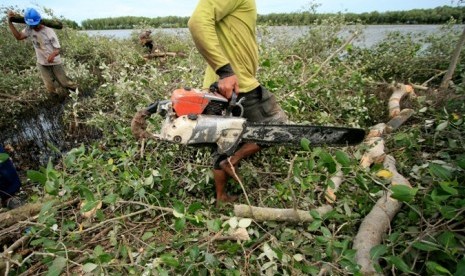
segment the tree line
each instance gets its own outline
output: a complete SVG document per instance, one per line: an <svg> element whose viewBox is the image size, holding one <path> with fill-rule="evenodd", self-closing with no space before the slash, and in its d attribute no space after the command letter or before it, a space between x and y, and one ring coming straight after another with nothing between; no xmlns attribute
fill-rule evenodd
<svg viewBox="0 0 465 276"><path fill-rule="evenodd" d="M453 19L459 24L465 23L465 7L440 6L433 9L415 9L407 11L370 12L360 13L342 13L345 19L348 24L355 23L369 24L373 25L380 24L443 24ZM172 16L149 18L150 17L127 16L119 17L89 19L82 21L81 29L90 30L121 29L132 29L142 25L150 26L154 28L186 28L189 17ZM325 13L321 14L312 12L304 11L305 12L282 13L275 13L264 15L258 15L258 24L263 25L271 25L275 26L284 25L310 25L336 14L330 13ZM74 22L70 21L67 25L73 28L77 28L78 24Z"/></svg>

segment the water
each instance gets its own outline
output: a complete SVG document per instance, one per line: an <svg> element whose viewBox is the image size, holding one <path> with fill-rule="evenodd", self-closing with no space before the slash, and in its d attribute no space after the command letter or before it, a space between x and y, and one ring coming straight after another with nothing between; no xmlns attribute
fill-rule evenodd
<svg viewBox="0 0 465 276"><path fill-rule="evenodd" d="M366 25L360 37L353 41L354 46L365 47L370 47L381 41L391 32L399 32L402 34L406 34L410 33L414 35L428 35L440 32L441 28L441 25ZM308 26L271 26L266 29L272 34L278 34L280 37L285 36L291 40L296 39L307 33L310 27ZM80 31L93 36L103 36L118 39L129 39L133 33L138 34L141 30L88 30L86 31ZM173 35L177 35L185 38L189 38L190 34L187 28L161 28L153 31L152 35L156 35L157 32ZM346 30L340 35L344 37L348 36L351 30L355 28L354 26L348 26ZM463 29L464 25L456 25L457 29ZM258 39L260 39L261 35L259 30L258 35Z"/></svg>

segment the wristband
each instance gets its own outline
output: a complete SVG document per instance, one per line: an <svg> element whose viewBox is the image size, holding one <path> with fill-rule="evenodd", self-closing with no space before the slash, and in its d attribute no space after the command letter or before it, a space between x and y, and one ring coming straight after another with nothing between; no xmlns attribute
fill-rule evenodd
<svg viewBox="0 0 465 276"><path fill-rule="evenodd" d="M230 64L227 64L221 67L217 70L216 69L216 74L218 75L220 79L223 79L227 77L231 76L235 74Z"/></svg>

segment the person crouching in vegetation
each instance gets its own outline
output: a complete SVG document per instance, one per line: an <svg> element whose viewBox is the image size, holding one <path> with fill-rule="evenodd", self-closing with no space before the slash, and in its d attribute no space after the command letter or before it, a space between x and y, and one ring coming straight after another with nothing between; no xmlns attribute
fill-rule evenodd
<svg viewBox="0 0 465 276"><path fill-rule="evenodd" d="M9 209L13 209L18 207L22 205L22 201L14 196L19 190L21 185L17 172L11 160L6 151L0 143L0 194L1 204L5 207Z"/></svg>
<svg viewBox="0 0 465 276"><path fill-rule="evenodd" d="M142 46L147 48L150 54L152 52L153 48L153 41L150 36L151 36L151 32L150 30L146 30L139 35L139 39L140 43Z"/></svg>
<svg viewBox="0 0 465 276"><path fill-rule="evenodd" d="M8 21L9 27L14 36L18 40L23 40L27 38L31 40L34 47L37 59L37 64L46 88L48 92L56 94L55 81L62 87L66 89L74 90L78 87L65 73L60 55L60 51L61 47L57 36L53 29L41 24L41 15L34 8L27 8L24 14L24 20L27 25L21 32L18 31L12 22L12 18L16 15L13 11L8 11Z"/></svg>

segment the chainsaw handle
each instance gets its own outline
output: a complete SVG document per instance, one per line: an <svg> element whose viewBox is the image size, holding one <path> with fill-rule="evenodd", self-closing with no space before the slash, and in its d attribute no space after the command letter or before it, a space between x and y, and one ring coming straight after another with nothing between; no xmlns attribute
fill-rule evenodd
<svg viewBox="0 0 465 276"><path fill-rule="evenodd" d="M234 107L237 103L237 97L238 97L236 92L233 89L232 93L231 98L229 102L229 106L232 107Z"/></svg>
<svg viewBox="0 0 465 276"><path fill-rule="evenodd" d="M238 95L234 89L233 92L230 99L229 98L229 103L228 107L226 111L226 115L231 116L235 116L242 117L243 113L243 107L241 103L241 102L244 98L238 101L238 99L237 101ZM215 82L210 85L209 90L212 93L219 93L220 91L219 92L218 82Z"/></svg>

